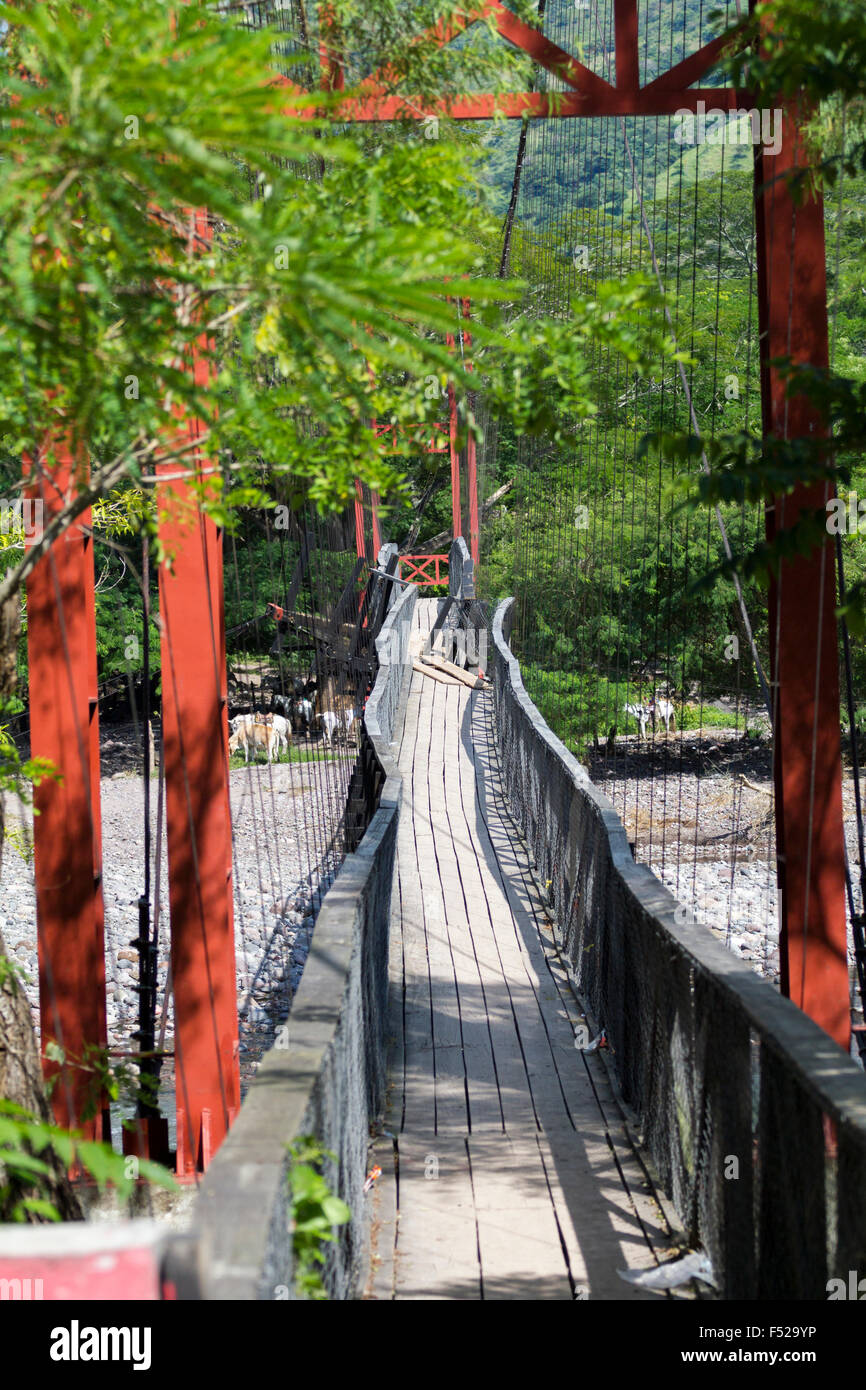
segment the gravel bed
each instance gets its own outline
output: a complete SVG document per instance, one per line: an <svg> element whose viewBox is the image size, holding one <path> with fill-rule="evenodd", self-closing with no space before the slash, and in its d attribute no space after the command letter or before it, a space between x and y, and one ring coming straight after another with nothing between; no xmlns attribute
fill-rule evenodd
<svg viewBox="0 0 866 1390"><path fill-rule="evenodd" d="M346 753L338 758L268 765L261 761L229 772L232 815L237 999L240 1017L241 1087L245 1090L263 1053L271 1045L276 1028L287 1016L307 958L317 909L336 872L350 768ZM109 1048L134 1050L131 1035L138 1025L138 953L130 944L137 933L138 898L144 887L144 786L138 749L131 726L106 727L102 741L102 809L108 1030ZM8 797L7 821L17 833L5 850L0 878L0 926L9 954L28 976L25 988L39 1029L35 899L32 860L12 848L17 839L29 844L32 836L31 811ZM167 859L163 832L160 875L162 904L158 980L158 1029L165 1000L168 900ZM173 1069L168 1061L162 1071L163 1113L173 1114ZM158 782L151 778L151 833L155 844ZM165 1047L173 1048L173 1019L170 1004L165 1017Z"/></svg>
<svg viewBox="0 0 866 1390"><path fill-rule="evenodd" d="M648 865L681 902L682 919L703 923L725 945L777 988L779 983L779 935L773 815L772 748L768 736L744 738L736 729L722 728L664 734L639 742L635 736L620 737L614 751L600 750L588 757L589 774L613 803L624 824L638 860ZM853 781L848 776L842 785L848 862L857 863L857 840ZM853 943L849 940L849 966L854 969Z"/></svg>
<svg viewBox="0 0 866 1390"><path fill-rule="evenodd" d="M774 986L779 984L778 916L773 822L772 753L768 738L745 738L730 728L657 735L640 743L635 736L619 737L614 751L600 750L587 758L589 773L617 808L640 862L647 863L679 900L683 919L698 921ZM288 1013L307 957L317 909L334 876L350 767L345 754L337 759L239 768L231 770L237 999L240 1019L240 1060L243 1091ZM131 1035L137 1026L138 955L129 943L137 933L137 901L143 885L143 784L139 752L132 726L104 726L102 745L102 805L109 1047L133 1050ZM6 844L0 879L0 925L9 954L29 976L25 988L39 1026L33 863ZM850 864L857 863L853 784L849 777L843 785L846 838ZM8 798L7 821L27 843L33 830L30 811ZM173 1067L169 1059L162 1072L162 1108L173 1128ZM167 955L164 931L158 971L159 1024L164 1003ZM167 865L164 841L160 860L164 923L167 916ZM151 832L156 835L157 780L151 780ZM173 1022L170 1004L165 1016L165 1047L173 1048Z"/></svg>

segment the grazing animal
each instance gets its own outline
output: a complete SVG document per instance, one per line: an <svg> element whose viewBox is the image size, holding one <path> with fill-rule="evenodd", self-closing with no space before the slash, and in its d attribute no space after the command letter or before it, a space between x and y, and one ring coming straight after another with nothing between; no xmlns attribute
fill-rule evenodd
<svg viewBox="0 0 866 1390"><path fill-rule="evenodd" d="M270 714L265 717L266 723L274 729L277 740L277 757L282 746L288 751L292 736L292 726L285 717L277 714Z"/></svg>
<svg viewBox="0 0 866 1390"><path fill-rule="evenodd" d="M327 742L329 747L333 747L334 736L339 722L338 717L332 710L325 710L320 713L319 718L321 722L323 731L323 737Z"/></svg>
<svg viewBox="0 0 866 1390"><path fill-rule="evenodd" d="M349 695L336 695L333 702L334 710L345 726L345 736L347 744L356 715L354 698Z"/></svg>
<svg viewBox="0 0 866 1390"><path fill-rule="evenodd" d="M342 695L331 692L325 696L325 706L319 711L318 718L329 746L333 746L334 737L338 731L342 731L347 743L356 715L355 698L350 695Z"/></svg>
<svg viewBox="0 0 866 1390"><path fill-rule="evenodd" d="M250 726L256 723L261 723L265 722L265 716L258 713L246 713L237 715L230 719L229 725L233 733L237 733L241 726L246 725Z"/></svg>
<svg viewBox="0 0 866 1390"><path fill-rule="evenodd" d="M652 707L641 704L628 703L624 707L625 712L633 717L639 725L638 739L646 738L648 725L652 716Z"/></svg>
<svg viewBox="0 0 866 1390"><path fill-rule="evenodd" d="M305 695L301 699L296 702L296 708L304 733L308 735L311 730L314 716L313 701Z"/></svg>
<svg viewBox="0 0 866 1390"><path fill-rule="evenodd" d="M292 696L281 694L276 694L272 696L271 707L273 711L278 711L283 718L290 719L292 718L294 700Z"/></svg>
<svg viewBox="0 0 866 1390"><path fill-rule="evenodd" d="M653 725L655 729L656 715L664 721L666 734L676 727L676 716L674 704L668 698L655 698L650 707L652 714Z"/></svg>
<svg viewBox="0 0 866 1390"><path fill-rule="evenodd" d="M309 733L313 717L313 704L315 700L317 683L315 678L305 680L300 676L291 677L291 693L280 693L272 695L271 704L272 711L278 711L281 716L289 721L296 733L302 732Z"/></svg>
<svg viewBox="0 0 866 1390"><path fill-rule="evenodd" d="M243 748L245 763L249 763L249 753L252 748L254 759L259 748L264 748L268 761L272 761L276 755L279 745L279 735L273 726L262 722L253 723L241 723L229 740L229 750L232 754Z"/></svg>

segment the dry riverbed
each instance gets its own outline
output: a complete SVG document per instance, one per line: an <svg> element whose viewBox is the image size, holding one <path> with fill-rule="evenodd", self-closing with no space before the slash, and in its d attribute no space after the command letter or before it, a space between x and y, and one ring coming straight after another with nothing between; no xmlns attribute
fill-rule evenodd
<svg viewBox="0 0 866 1390"><path fill-rule="evenodd" d="M237 1001L240 1014L241 1083L246 1087L279 1022L287 1016L309 949L315 914L336 869L348 780L348 757L233 768L230 774L232 812ZM102 811L108 1029L109 1047L117 1052L134 1049L131 1033L138 1027L138 952L129 944L137 934L138 906L144 878L144 789L139 750L131 726L104 726L102 742ZM35 898L31 852L32 814L9 798L6 817L13 833L4 853L0 883L0 925L9 955L27 974L25 987L38 1027L39 1015ZM173 1048L173 1016L165 996L168 950L167 860L163 833L159 872L161 907L157 1029L164 1017L166 1050ZM151 778L151 843L156 844L158 781ZM170 1060L163 1065L163 1093L173 1090L173 1070ZM173 1113L173 1104L164 1106L164 1113Z"/></svg>
<svg viewBox="0 0 866 1390"><path fill-rule="evenodd" d="M706 728L701 731L659 733L640 744L635 736L620 737L614 750L594 753L586 763L593 779L613 803L624 824L638 860L649 865L683 905L683 913L706 925L721 942L776 986L779 978L778 918L773 817L772 749L769 737L748 738L731 728ZM848 773L842 786L849 863L857 864L857 841L853 782ZM853 946L849 941L849 959L853 970Z"/></svg>

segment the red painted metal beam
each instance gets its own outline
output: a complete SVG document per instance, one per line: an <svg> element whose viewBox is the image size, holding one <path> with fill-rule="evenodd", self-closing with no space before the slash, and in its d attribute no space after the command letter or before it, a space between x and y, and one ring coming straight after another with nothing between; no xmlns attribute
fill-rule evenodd
<svg viewBox="0 0 866 1390"><path fill-rule="evenodd" d="M382 544L381 532L379 518L379 511L380 499L378 491L371 489L371 516L373 551L373 561L377 560Z"/></svg>
<svg viewBox="0 0 866 1390"><path fill-rule="evenodd" d="M459 452L457 447L458 423L456 394L453 385L449 384L448 390L449 408L449 445L452 499L452 534L453 540L462 535L461 486ZM453 344L453 337L449 336L449 345Z"/></svg>
<svg viewBox="0 0 866 1390"><path fill-rule="evenodd" d="M770 633L775 702L775 769L778 876L781 893L780 945L782 990L847 1050L850 1038L839 707L838 651L834 557L830 536L813 554L784 562L770 593ZM787 399L784 376L769 361L784 357L821 368L828 364L824 221L822 199L809 196L796 204L784 175L803 162L800 132L792 108L784 110L781 153L775 157L756 153L756 199L764 433L786 439L822 437L827 427L805 398ZM829 484L797 487L791 496L776 498L767 515L768 537L793 523L800 513L824 507L832 494Z"/></svg>
<svg viewBox="0 0 866 1390"><path fill-rule="evenodd" d="M476 442L474 436L470 434L467 439L467 483L469 518L469 548L471 556L475 564L479 564L479 522L477 480Z"/></svg>
<svg viewBox="0 0 866 1390"><path fill-rule="evenodd" d="M443 577L442 570L443 565L447 569L450 557L446 554L432 554L428 555L401 555L401 568L406 565L410 569L402 575L404 579L415 584L419 587L442 584L447 582L447 573ZM430 573L430 564L435 565L434 574Z"/></svg>
<svg viewBox="0 0 866 1390"><path fill-rule="evenodd" d="M727 36L723 35L713 40L669 70L646 85L641 91L644 96L658 92L674 90L682 92L706 74L719 60L722 55L731 45L731 39Z"/></svg>
<svg viewBox="0 0 866 1390"><path fill-rule="evenodd" d="M615 53L617 90L637 93L640 86L639 65L637 0L614 0Z"/></svg>
<svg viewBox="0 0 866 1390"><path fill-rule="evenodd" d="M228 802L228 743L224 682L224 628L221 612L222 584L222 545L213 522L201 515L191 485L175 479L158 484L161 541L175 561L160 568L160 592L166 816L171 919L171 960L174 994L178 1145L178 1172L202 1171L229 1128L239 1103L233 912L230 880L231 842Z"/></svg>
<svg viewBox="0 0 866 1390"><path fill-rule="evenodd" d="M319 47L319 58L324 90L335 91L343 91L345 86L344 69L338 53L340 35L332 5L325 3L318 6L320 40Z"/></svg>
<svg viewBox="0 0 866 1390"><path fill-rule="evenodd" d="M495 16L496 27L501 35L514 46L526 52L537 64L582 92L598 96L613 90L606 81L573 56L560 48L545 36L542 31L526 24L500 3L492 3L485 8ZM635 28L635 52L636 48L636 32ZM635 0L626 0L627 4Z"/></svg>
<svg viewBox="0 0 866 1390"><path fill-rule="evenodd" d="M348 97L331 113L335 119L356 122L383 122L399 119L423 120L429 117L446 117L465 120L487 120L495 118L520 119L527 117L655 116L670 115L682 111L696 111L701 101L708 108L733 110L751 103L751 93L724 88L693 88L685 90L667 90L654 84L638 91L611 89L594 94L573 92L537 93L475 94L431 101L415 97L374 93L361 99ZM284 114L299 119L322 120L321 112L287 107Z"/></svg>
<svg viewBox="0 0 866 1390"><path fill-rule="evenodd" d="M34 791L34 846L42 1051L51 1043L61 1046L68 1063L45 1062L45 1077L60 1076L52 1097L55 1120L64 1127L81 1127L88 1138L110 1138L106 1097L93 1094L93 1073L77 1065L91 1048L107 1049L98 712L93 552L89 508L52 546L27 578L27 597L31 756L49 759L63 779L45 781ZM65 442L55 439L51 461L47 443L36 468L26 459L27 497L41 501L45 526L83 481ZM85 1123L82 1115L95 1105L97 1117Z"/></svg>
<svg viewBox="0 0 866 1390"><path fill-rule="evenodd" d="M222 539L214 523L201 512L193 481L179 476L176 462L157 465L157 474L169 475L157 485L160 539L172 563L159 566L166 818L171 922L171 963L174 995L178 1149L177 1166L180 1175L203 1170L229 1129L240 1103L231 862L226 669ZM208 380L208 360L195 351L191 368L200 384ZM199 438L198 421L179 419L178 435ZM209 237L206 213L195 213L195 234L200 242ZM196 460L202 469L208 462L198 454Z"/></svg>
<svg viewBox="0 0 866 1390"><path fill-rule="evenodd" d="M364 518L362 485L359 480L355 478L354 520L355 526L356 552L359 559L367 559Z"/></svg>

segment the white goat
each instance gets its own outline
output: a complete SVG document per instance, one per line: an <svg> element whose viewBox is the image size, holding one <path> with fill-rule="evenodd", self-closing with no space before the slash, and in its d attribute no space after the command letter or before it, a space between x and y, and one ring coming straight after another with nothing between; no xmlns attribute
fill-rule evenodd
<svg viewBox="0 0 866 1390"><path fill-rule="evenodd" d="M624 707L625 712L633 717L638 724L639 729L638 738L646 738L647 734L647 728L652 715L651 707L640 704L627 703Z"/></svg>
<svg viewBox="0 0 866 1390"><path fill-rule="evenodd" d="M277 757L282 747L288 751L292 735L291 725L285 717L277 714L266 715L266 721L274 730L277 740Z"/></svg>
<svg viewBox="0 0 866 1390"><path fill-rule="evenodd" d="M676 717L675 708L672 702L666 698L655 698L652 703L651 708L653 720L653 726L655 727L656 715L664 721L666 733L670 732L671 728L675 729L676 721Z"/></svg>
<svg viewBox="0 0 866 1390"><path fill-rule="evenodd" d="M335 734L340 727L344 725L346 742L348 743L350 732L356 716L354 698L348 695L335 695L333 699L333 709L324 709L320 711L319 718L322 724L324 735L332 747Z"/></svg>
<svg viewBox="0 0 866 1390"><path fill-rule="evenodd" d="M329 747L333 747L334 736L339 722L338 717L332 710L325 710L320 712L319 718L321 722L323 731L323 736Z"/></svg>

